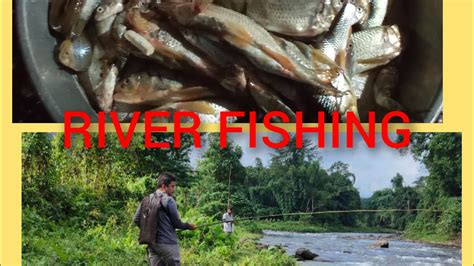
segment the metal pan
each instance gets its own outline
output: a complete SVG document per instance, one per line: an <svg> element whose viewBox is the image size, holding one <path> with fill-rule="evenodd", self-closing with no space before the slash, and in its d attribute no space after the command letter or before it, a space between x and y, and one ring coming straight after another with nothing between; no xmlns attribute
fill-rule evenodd
<svg viewBox="0 0 474 266"><path fill-rule="evenodd" d="M83 90L73 75L58 65L55 60L55 49L57 42L49 30L48 21L48 16L49 0L15 0L17 20L17 26L20 46L27 70L34 86L51 116L54 121L50 122L64 122L64 111L79 111L88 113L92 120L96 122L97 116L95 111L91 106Z"/></svg>
<svg viewBox="0 0 474 266"><path fill-rule="evenodd" d="M393 11L387 19L387 23L397 23L407 34L409 43L405 52L398 99L409 110L416 114L411 116L417 121L431 123L439 121L442 111L442 12L442 0L398 0L393 2ZM63 122L65 111L80 111L88 113L92 120L96 122L97 114L90 104L85 93L73 75L55 62L55 48L57 44L57 40L50 31L48 25L49 0L16 0L17 27L20 46L30 77L44 104L55 122ZM362 112L375 111L380 115L384 114L384 110L378 110L371 100L374 96L369 94L369 100L363 104ZM363 114L361 119L365 120Z"/></svg>

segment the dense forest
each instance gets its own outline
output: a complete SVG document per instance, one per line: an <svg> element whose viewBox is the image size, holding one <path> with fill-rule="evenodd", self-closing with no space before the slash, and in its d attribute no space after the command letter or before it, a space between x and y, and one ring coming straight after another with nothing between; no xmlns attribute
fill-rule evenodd
<svg viewBox="0 0 474 266"><path fill-rule="evenodd" d="M404 231L407 236L415 239L442 241L459 238L461 230L461 134L413 134L411 146L399 151L406 156L413 156L425 165L430 174L419 178L416 184L408 186L401 175L392 177L392 187L376 192L368 199L362 199L354 185L357 177L349 170L351 166L338 161L325 170L318 149L309 141L305 141L303 149L295 149L294 138L287 148L275 150L270 163L266 167L258 157L253 167L245 167L241 164L242 148L231 141L226 149L220 149L218 136L213 134L203 135L208 147L194 170L190 163L191 139L183 139L182 149L144 149L143 135L135 134L130 148L124 150L111 134L106 149L85 149L80 140L70 149L64 149L63 134L28 133L23 135L22 161L23 257L24 263L38 264L69 263L82 263L135 264L146 263L144 247L137 245L138 229L132 225L131 218L141 199L155 189L155 178L162 171L174 172L179 178L175 195L182 218L197 224L207 224L218 221L227 206L232 205L239 218L271 214L333 210L376 209L430 209L436 211L404 212L397 213L309 215L275 218L268 222L254 221L238 223L236 235L226 236L219 225L199 228L200 230L179 232L184 264L207 264L233 262L243 265L274 264L294 264L294 260L278 249L256 249L255 242L250 240L262 229L275 226L329 231L336 230L359 230L370 228L386 228ZM155 141L173 142L172 135L157 134L153 136Z"/></svg>

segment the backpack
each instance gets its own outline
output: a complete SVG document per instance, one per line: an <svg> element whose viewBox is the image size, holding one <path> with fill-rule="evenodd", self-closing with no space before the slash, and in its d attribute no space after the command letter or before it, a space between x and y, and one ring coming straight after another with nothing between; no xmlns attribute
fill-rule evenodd
<svg viewBox="0 0 474 266"><path fill-rule="evenodd" d="M158 213L162 206L162 200L163 196L156 193L152 193L144 198L141 203L140 211L139 230L140 228L139 239L139 244L153 245L156 244L156 238L158 227L159 220Z"/></svg>

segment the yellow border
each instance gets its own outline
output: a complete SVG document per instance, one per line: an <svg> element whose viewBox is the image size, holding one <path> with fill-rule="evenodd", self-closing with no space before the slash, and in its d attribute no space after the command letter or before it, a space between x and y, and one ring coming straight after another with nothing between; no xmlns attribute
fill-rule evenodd
<svg viewBox="0 0 474 266"><path fill-rule="evenodd" d="M463 265L470 265L474 263L473 227L474 221L472 211L474 204L474 182L472 178L472 152L474 148L472 139L473 129L473 123L472 104L474 100L472 91L473 77L472 64L474 60L472 48L474 41L472 16L474 9L473 0L444 0L444 65L445 123L441 125L409 125L413 132L463 132ZM12 0L0 0L0 28L1 44L0 57L2 64L0 70L2 115L1 122L2 130L0 134L2 152L0 154L2 179L0 183L0 234L2 241L0 245L0 264L5 265L19 265L21 261L21 132L50 132L63 131L63 126L58 124L50 124L40 125L34 124L12 125L11 121L12 117L12 72L11 68L12 56ZM218 132L218 125L207 125L200 128L205 131ZM285 126L288 130L294 130L293 126ZM143 131L142 125L138 130Z"/></svg>

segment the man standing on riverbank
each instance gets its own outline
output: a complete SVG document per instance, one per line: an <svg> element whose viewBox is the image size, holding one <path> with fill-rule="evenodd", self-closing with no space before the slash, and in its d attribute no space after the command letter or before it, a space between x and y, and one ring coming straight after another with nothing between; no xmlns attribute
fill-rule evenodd
<svg viewBox="0 0 474 266"><path fill-rule="evenodd" d="M157 190L152 195L161 199L161 206L158 212L158 222L155 245L148 245L148 254L149 264L153 266L160 265L180 265L180 257L178 240L175 229L191 230L195 230L196 226L192 224L184 223L180 219L175 200L172 198L176 185L176 176L170 173L164 172L158 177L157 184ZM140 227L140 218L142 214L140 205L135 213L134 222Z"/></svg>
<svg viewBox="0 0 474 266"><path fill-rule="evenodd" d="M234 220L232 211L232 207L229 206L227 209L227 212L223 214L222 221L223 219L223 231L226 233L232 233L234 229L234 224L233 226Z"/></svg>

